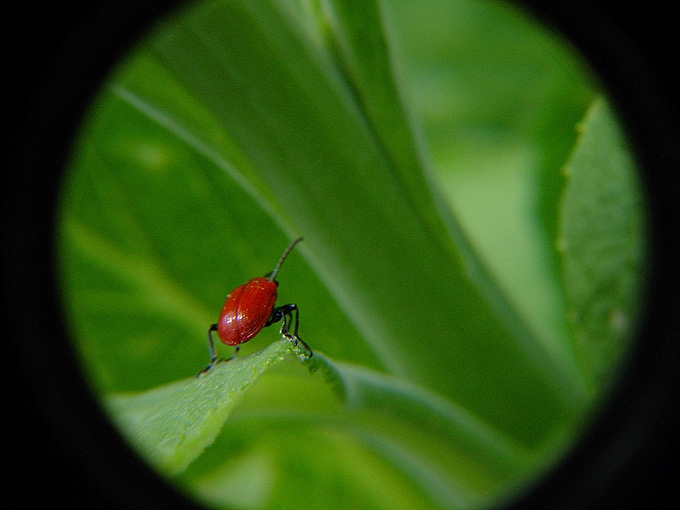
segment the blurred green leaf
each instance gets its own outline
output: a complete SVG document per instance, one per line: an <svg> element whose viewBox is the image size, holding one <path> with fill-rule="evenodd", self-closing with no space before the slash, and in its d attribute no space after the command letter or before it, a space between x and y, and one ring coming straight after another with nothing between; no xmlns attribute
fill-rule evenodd
<svg viewBox="0 0 680 510"><path fill-rule="evenodd" d="M581 362L598 385L603 384L622 354L635 324L639 303L641 275L643 268L643 233L642 200L633 158L626 144L625 139L610 108L604 100L600 99L594 103L580 127L580 138L565 169L568 180L561 206L561 236L558 246L562 254L564 263L563 277L568 307L568 318L574 333L574 338Z"/></svg>
<svg viewBox="0 0 680 510"><path fill-rule="evenodd" d="M575 140L574 125L579 122L593 97L594 87L583 62L565 50L565 43L510 4L493 2L423 0L418 2L398 0L384 3L397 19L392 24L399 36L397 41L414 104L410 105L420 120L439 190L460 224L474 251L487 267L495 286L506 295L513 313L534 335L545 351L567 363L576 358L565 316L565 305L560 276L561 266L555 250L557 205L562 193L563 179L557 169L562 166Z"/></svg>

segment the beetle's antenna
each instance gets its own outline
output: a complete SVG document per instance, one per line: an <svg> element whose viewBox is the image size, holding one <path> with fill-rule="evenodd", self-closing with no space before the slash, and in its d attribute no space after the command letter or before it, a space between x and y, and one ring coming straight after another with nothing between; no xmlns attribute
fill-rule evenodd
<svg viewBox="0 0 680 510"><path fill-rule="evenodd" d="M274 269L269 276L268 279L270 282L273 281L282 264L286 258L298 242L299 242L304 238L300 237L292 242L285 250L276 265Z"/></svg>

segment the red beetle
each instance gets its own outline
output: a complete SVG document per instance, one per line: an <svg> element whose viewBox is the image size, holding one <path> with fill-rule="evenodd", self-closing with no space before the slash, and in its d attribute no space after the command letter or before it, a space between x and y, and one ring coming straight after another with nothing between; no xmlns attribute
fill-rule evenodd
<svg viewBox="0 0 680 510"><path fill-rule="evenodd" d="M255 336L265 327L281 320L281 335L297 344L301 344L307 352L307 357L312 357L312 351L308 346L298 335L299 312L296 304L286 304L275 308L278 283L275 278L283 262L294 247L303 238L298 238L291 243L283 253L273 271L264 276L251 279L247 283L236 288L228 295L219 317L218 323L210 326L208 330L208 351L211 359L210 363L202 373L210 369L217 360L217 356L212 337L212 332L217 331L220 339L225 345L235 346L234 353L226 361L233 359L238 352L241 344L247 342ZM293 334L289 333L289 326L292 319L293 312L295 312L295 320Z"/></svg>

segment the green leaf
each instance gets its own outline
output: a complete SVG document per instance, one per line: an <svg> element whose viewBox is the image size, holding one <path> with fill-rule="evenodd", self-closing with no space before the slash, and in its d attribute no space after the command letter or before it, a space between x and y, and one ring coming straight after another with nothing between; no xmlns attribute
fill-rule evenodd
<svg viewBox="0 0 680 510"><path fill-rule="evenodd" d="M267 476L247 481L240 479L258 499L279 501L290 497L290 486L297 487L297 498L309 499L309 508L325 508L334 501L343 505L364 504L378 493L383 495L378 506L393 504L414 507L472 508L487 502L508 489L505 480L525 477L533 454L465 410L422 387L355 365L333 361L317 351L311 361L318 370L313 378L299 373L294 364L281 364L266 373L231 416L217 442L179 479L215 504L230 506L242 501L242 493L234 490L233 477L253 463L269 471L272 465L289 466L273 480ZM315 378L321 375L336 388L331 396ZM373 468L386 477L375 480ZM300 456L307 460L302 468L299 463ZM357 497L357 483L362 486Z"/></svg>
<svg viewBox="0 0 680 510"><path fill-rule="evenodd" d="M118 394L107 397L107 408L123 431L160 471L172 475L185 470L214 440L233 412L235 424L255 414L259 422L318 423L345 430L362 444L386 458L442 506L467 507L488 497L489 485L497 485L499 480L522 472L530 455L522 447L459 407L424 389L395 378L354 365L334 362L319 352L306 362L310 373L319 372L325 383L298 374L283 385L276 369L294 354L302 355L289 341L282 340L252 355L216 365L205 374L133 395ZM239 409L234 408L265 374L274 372ZM269 385L274 385L290 394L272 405ZM334 395L319 399L318 385L330 384ZM266 409L259 407L258 397L263 391L268 394ZM448 461L453 455L459 460L454 465Z"/></svg>
<svg viewBox="0 0 680 510"><path fill-rule="evenodd" d="M135 395L111 395L107 400L108 410L123 431L157 468L164 472L173 474L183 470L214 440L228 418L231 411L247 391L269 367L283 360L286 354L293 354L296 349L288 340L282 340L271 345L262 351L244 358L237 358L228 363L217 363L207 372L191 379L179 381Z"/></svg>
<svg viewBox="0 0 680 510"><path fill-rule="evenodd" d="M564 43L546 28L538 25L508 4L459 1L454 4L435 0L423 0L418 2L398 1L385 3L398 17L391 25L399 30L398 46L404 59L417 116L421 120L440 191L465 233L472 250L488 269L484 272L505 296L497 296L499 290L486 292L490 298L511 303L498 307L500 314L509 310L512 317L521 317L517 337L528 338L533 334L544 352L575 367L575 356L565 315L565 306L554 243L556 237L554 224L563 183L557 168L562 166L575 140L573 125L581 119L593 96L592 87L579 59L564 51ZM484 278L478 278L480 286L489 286Z"/></svg>
<svg viewBox="0 0 680 510"><path fill-rule="evenodd" d="M593 104L580 128L580 138L564 170L568 179L561 207L561 226L558 247L562 253L564 285L568 304L568 316L581 362L592 379L600 385L622 355L634 328L638 310L644 249L642 197L633 158L614 115L606 102L601 99Z"/></svg>

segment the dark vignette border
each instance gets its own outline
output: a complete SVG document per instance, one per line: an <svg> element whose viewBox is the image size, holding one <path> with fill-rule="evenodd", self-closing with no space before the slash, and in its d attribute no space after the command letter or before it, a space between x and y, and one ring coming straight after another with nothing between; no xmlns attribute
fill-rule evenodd
<svg viewBox="0 0 680 510"><path fill-rule="evenodd" d="M548 25L564 35L585 57L603 83L623 122L641 169L648 210L649 265L645 301L635 345L625 372L604 405L600 415L573 450L537 487L514 502L512 510L531 508L560 509L604 509L673 508L678 501L677 474L680 439L678 432L680 381L677 375L680 358L680 317L677 311L680 304L680 243L679 236L680 148L678 106L678 78L674 69L679 53L666 8L649 10L605 1L561 0L553 2L526 0L519 3Z"/></svg>
<svg viewBox="0 0 680 510"><path fill-rule="evenodd" d="M144 35L155 21L171 12L179 2L156 0L108 0L104 2L80 1L17 5L8 24L18 27L14 40L10 98L11 162L2 177L2 273L4 345L10 351L4 358L8 411L4 417L9 423L6 440L10 446L6 501L21 502L16 506L86 508L191 508L191 504L142 463L109 424L85 383L63 319L56 272L55 225L62 174L76 132L87 107L116 62Z"/></svg>
<svg viewBox="0 0 680 510"><path fill-rule="evenodd" d="M10 45L9 92L9 161L0 186L2 218L2 300L5 391L5 441L10 447L7 484L14 501L88 508L186 508L192 504L154 475L117 436L84 384L62 320L54 264L53 230L61 175L74 135L87 105L115 62L159 19L177 6L178 0L110 0L47 6L18 5L9 18L18 31ZM678 239L680 161L676 66L678 54L672 4L642 13L640 6L616 4L602 0L527 0L519 4L562 33L581 51L601 78L624 121L643 170L643 181L649 205L651 259L646 306L631 363L592 427L565 460L531 490L510 503L511 509L671 508L677 492L673 478L678 462L678 376L680 337L678 330L680 249Z"/></svg>

